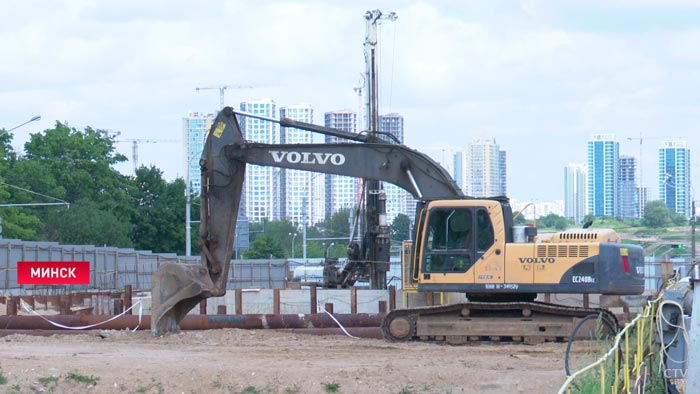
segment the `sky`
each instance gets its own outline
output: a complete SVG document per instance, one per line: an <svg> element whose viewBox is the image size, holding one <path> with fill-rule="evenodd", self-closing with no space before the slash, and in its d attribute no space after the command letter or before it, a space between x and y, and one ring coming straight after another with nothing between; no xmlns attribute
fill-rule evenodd
<svg viewBox="0 0 700 394"><path fill-rule="evenodd" d="M20 151L30 135L53 127L57 120L82 131L87 126L119 132L117 148L131 160L116 167L126 174L133 174L131 139L139 139L138 164L157 166L168 180L184 176L182 121L189 111L212 112L219 110L219 86L225 86L225 104L236 108L241 101L273 98L279 106L308 103L314 107L316 124L322 124L324 112L345 109L359 110L360 101L354 88L360 86L364 65L365 12L377 9L384 13L397 12L397 21L382 21L380 36L380 112L404 115L406 146L430 152L450 167L452 151L465 148L474 139L493 138L508 154L508 195L517 200L550 201L563 199L564 165L586 162L586 143L592 134L615 134L622 154L641 158L643 184L650 188L652 200L658 198L658 147L665 140L685 140L694 156L700 143L700 1L668 0L593 0L584 2L531 0L355 1L193 1L175 0L71 1L3 0L3 22L0 26L0 128L10 129L40 114L41 119L15 129L13 144ZM698 185L700 170L695 159L691 163L692 183Z"/></svg>

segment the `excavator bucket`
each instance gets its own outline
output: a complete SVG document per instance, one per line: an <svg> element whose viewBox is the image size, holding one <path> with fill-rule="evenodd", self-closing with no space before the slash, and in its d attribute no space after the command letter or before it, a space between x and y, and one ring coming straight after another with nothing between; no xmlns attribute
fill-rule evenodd
<svg viewBox="0 0 700 394"><path fill-rule="evenodd" d="M230 107L226 107L218 115L207 135L200 163L202 170L202 181L199 236L198 245L201 251L201 264L182 264L170 263L162 264L152 276L152 301L151 332L156 336L179 331L179 324L186 314L202 300L211 297L224 296L226 289L232 248L245 170L245 163L227 158L226 151L243 142L243 137L233 111Z"/></svg>
<svg viewBox="0 0 700 394"><path fill-rule="evenodd" d="M179 323L189 311L197 305L201 299L205 299L202 295L214 291L215 286L210 277L207 268L198 264L187 264L165 263L152 275L152 300L151 331L154 336L159 336L166 333L179 331Z"/></svg>

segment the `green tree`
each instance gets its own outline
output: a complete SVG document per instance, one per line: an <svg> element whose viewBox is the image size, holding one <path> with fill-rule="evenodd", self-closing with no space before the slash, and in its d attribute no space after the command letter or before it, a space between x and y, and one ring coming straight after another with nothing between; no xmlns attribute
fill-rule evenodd
<svg viewBox="0 0 700 394"><path fill-rule="evenodd" d="M279 241L271 236L266 234L263 234L256 237L256 239L250 244L250 248L242 254L245 259L257 259L280 258L284 258L285 254Z"/></svg>
<svg viewBox="0 0 700 394"><path fill-rule="evenodd" d="M323 226L326 237L347 237L349 234L349 230L350 226L349 222L351 211L348 207L340 210L334 214L329 218L326 219Z"/></svg>
<svg viewBox="0 0 700 394"><path fill-rule="evenodd" d="M647 203L644 209L644 213L643 224L648 227L655 228L659 228L666 227L672 224L672 219L671 212L661 200L653 201Z"/></svg>
<svg viewBox="0 0 700 394"><path fill-rule="evenodd" d="M686 218L685 215L677 213L677 212L670 210L670 218L673 225L677 226L681 226L686 225L689 223L689 219Z"/></svg>
<svg viewBox="0 0 700 394"><path fill-rule="evenodd" d="M292 237L297 231L297 227L292 222L287 219L280 220L270 221L266 223L265 234L270 236L275 239L279 240L280 244L283 248L286 257L291 257ZM299 236L295 241L295 247L299 245L300 241ZM298 256L296 252L294 256Z"/></svg>
<svg viewBox="0 0 700 394"><path fill-rule="evenodd" d="M9 207L0 207L0 235L5 238L14 238L26 240L37 240L39 231L42 225L40 219L28 208L7 206ZM20 200L15 198L13 194L23 192L13 185L6 182L7 177L13 173L17 160L17 155L11 144L13 134L7 133L4 129L0 131L0 202L10 204L15 203L17 204L31 202L31 200Z"/></svg>
<svg viewBox="0 0 700 394"><path fill-rule="evenodd" d="M403 214L398 214L393 221L391 225L392 240L397 241L402 241L410 239L410 234L411 220L407 215Z"/></svg>
<svg viewBox="0 0 700 394"><path fill-rule="evenodd" d="M143 166L137 169L133 182L135 187L130 188L130 195L136 214L132 221L133 228L132 235L134 246L138 249L151 250L155 252L168 252L184 254L185 250L185 198L184 194L185 184L181 178L169 183L162 178L162 172L154 166L148 168Z"/></svg>
<svg viewBox="0 0 700 394"><path fill-rule="evenodd" d="M99 207L97 203L89 200L85 200L71 205L70 208L58 210L49 215L45 223L45 235L51 240L66 244L93 244L99 246L106 246L129 247L133 246L130 235L130 224L120 220L112 213Z"/></svg>
<svg viewBox="0 0 700 394"><path fill-rule="evenodd" d="M127 178L111 166L127 160L125 156L117 152L114 144L114 140L102 132L88 127L82 132L57 122L55 128L46 130L42 133L33 134L24 147L25 151L24 160L32 161L43 167L56 180L52 185L60 185L64 190L63 195L53 195L70 202L76 202L82 199L89 199L98 203L102 208L116 208L115 202L124 202L128 200L125 186Z"/></svg>
<svg viewBox="0 0 700 394"><path fill-rule="evenodd" d="M551 213L538 219L538 226L545 228L553 228L559 231L565 230L570 226L570 222L565 219L565 218L561 216L556 214Z"/></svg>
<svg viewBox="0 0 700 394"><path fill-rule="evenodd" d="M116 152L113 140L104 133L90 128L80 131L58 122L55 127L33 135L24 147L24 155L18 156L6 174L7 182L18 187L12 190L10 198L16 203L34 203L40 198L45 202L59 200L71 203L73 209L50 207L40 207L24 210L37 216L43 225L36 232L38 238L62 242L93 243L97 245L108 244L118 246L130 245L132 241L123 239L125 233L128 237L131 220L136 214L129 198L129 189L132 185L131 180L111 167L117 163L125 161L126 157ZM63 223L63 218L72 220L77 224L82 223L82 211L100 213L91 220L105 220L105 223L90 223L88 227L93 230L99 229L101 233L93 232L80 232ZM36 222L17 215L16 220L31 224ZM113 240L117 244L111 244L108 240ZM106 240L104 234L111 234Z"/></svg>

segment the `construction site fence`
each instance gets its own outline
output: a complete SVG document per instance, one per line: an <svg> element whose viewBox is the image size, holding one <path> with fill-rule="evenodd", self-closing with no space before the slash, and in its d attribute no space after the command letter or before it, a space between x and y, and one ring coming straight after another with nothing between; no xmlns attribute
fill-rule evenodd
<svg viewBox="0 0 700 394"><path fill-rule="evenodd" d="M355 287L348 289L327 289L311 286L305 289L237 289L227 292L225 296L201 300L198 307L193 308L189 313L205 315L282 314L314 314L326 311L330 313L350 314L365 313L385 313L396 308L398 291L394 285L385 290L359 289ZM152 299L149 293L132 292L131 287L127 285L123 292L83 293L76 293L64 295L49 295L0 296L0 315L16 315L20 312L27 312L23 306L39 311L58 310L60 315L116 315L138 303L142 313L147 315L151 313Z"/></svg>
<svg viewBox="0 0 700 394"><path fill-rule="evenodd" d="M558 394L583 393L599 393L604 394L613 393L617 394L622 393L628 394L644 392L649 393L661 393L665 392L662 388L664 384L659 367L659 346L655 344L656 332L656 313L663 297L659 296L647 303L642 312L626 324L622 330L615 336L612 346L598 359L594 362L577 371L572 372L560 389Z"/></svg>
<svg viewBox="0 0 700 394"><path fill-rule="evenodd" d="M111 291L123 289L125 285L131 285L135 291L150 291L152 274L162 263L183 263L198 264L200 260L199 256L179 256L175 254L136 250L131 248L101 247L89 245L63 245L53 242L36 242L7 239L0 239L0 295L10 296L19 295L59 295L80 292ZM23 261L39 262L86 261L90 263L91 280L89 285L21 285L17 283L17 263ZM263 260L237 260L230 268L227 290L252 287L275 288L285 288L290 267L286 259L265 259Z"/></svg>

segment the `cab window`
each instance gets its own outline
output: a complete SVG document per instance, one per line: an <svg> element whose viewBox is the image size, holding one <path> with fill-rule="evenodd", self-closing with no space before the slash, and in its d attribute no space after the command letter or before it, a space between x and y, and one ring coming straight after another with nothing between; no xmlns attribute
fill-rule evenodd
<svg viewBox="0 0 700 394"><path fill-rule="evenodd" d="M477 251L481 253L485 252L489 248L493 245L494 241L494 233L493 226L488 213L486 209L479 209L477 212Z"/></svg>
<svg viewBox="0 0 700 394"><path fill-rule="evenodd" d="M427 273L448 272L466 272L474 262L472 258L474 241L473 227L474 223L474 216L471 208L438 208L430 211L428 221L428 227L426 233L423 272Z"/></svg>

